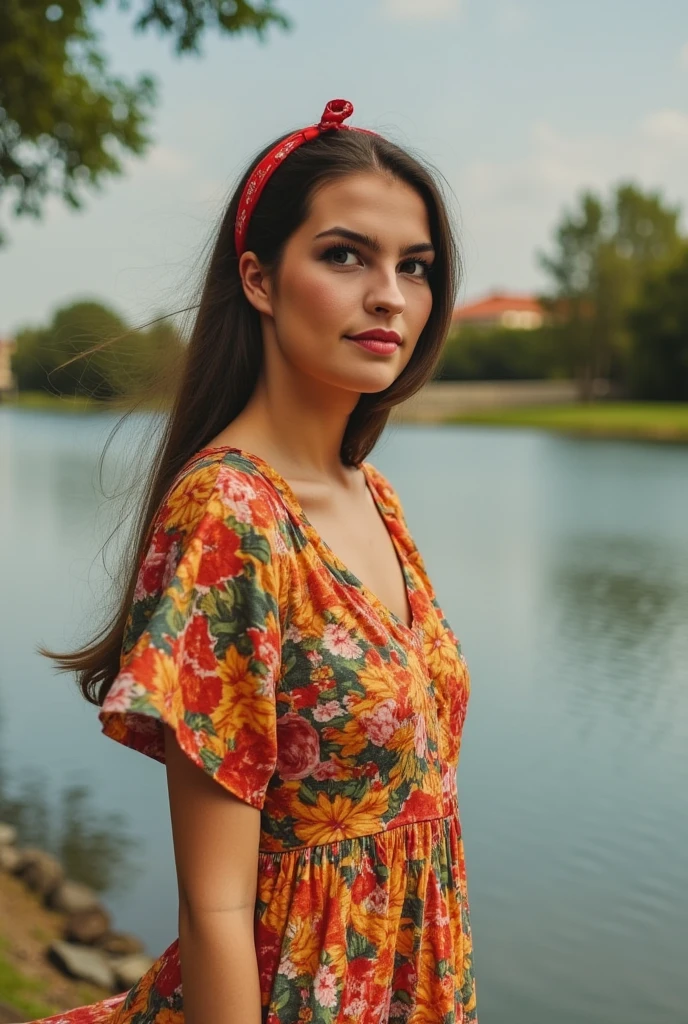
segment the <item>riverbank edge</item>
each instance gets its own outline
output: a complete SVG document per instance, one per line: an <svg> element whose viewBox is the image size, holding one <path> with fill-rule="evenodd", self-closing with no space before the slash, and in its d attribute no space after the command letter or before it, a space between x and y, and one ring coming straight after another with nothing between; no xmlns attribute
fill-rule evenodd
<svg viewBox="0 0 688 1024"><path fill-rule="evenodd" d="M17 829L9 823L0 822L0 1024L16 1024L20 1021L33 1021L105 1000L131 988L154 961L145 951L143 943L137 937L112 931L110 916L92 889L70 880L57 858L39 848L17 846Z"/></svg>
<svg viewBox="0 0 688 1024"><path fill-rule="evenodd" d="M14 1024L21 1021L31 1021L59 1013L80 1005L87 1005L109 997L112 993L79 980L67 978L45 958L45 947L47 942L60 938L64 920L62 916L43 907L38 896L27 891L19 879L0 870L0 907L12 907L13 913L0 915L0 1024Z"/></svg>
<svg viewBox="0 0 688 1024"><path fill-rule="evenodd" d="M431 399L430 408L419 420L410 405L406 413L403 404L393 409L391 421L396 424L499 427L541 430L600 440L646 441L683 444L688 442L688 403L658 403L623 401L606 401L527 405L503 405L474 408L448 414L438 407L433 413ZM22 392L12 399L3 399L0 407L35 412L70 414L99 414L105 412L123 415L128 409L127 404L101 401L82 396L59 396L38 392Z"/></svg>

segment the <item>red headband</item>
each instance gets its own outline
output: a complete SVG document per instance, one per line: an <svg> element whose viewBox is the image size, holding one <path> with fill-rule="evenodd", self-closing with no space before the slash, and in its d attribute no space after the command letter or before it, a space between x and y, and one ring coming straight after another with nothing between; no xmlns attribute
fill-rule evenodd
<svg viewBox="0 0 688 1024"><path fill-rule="evenodd" d="M326 106L319 124L296 131L273 148L255 168L245 186L239 203L235 227L235 246L237 258L241 256L245 247L245 239L250 218L269 178L291 152L306 142L318 137L321 133L331 130L353 130L373 134L378 133L342 124L344 120L350 117L353 112L353 106L349 101L341 99L332 99Z"/></svg>

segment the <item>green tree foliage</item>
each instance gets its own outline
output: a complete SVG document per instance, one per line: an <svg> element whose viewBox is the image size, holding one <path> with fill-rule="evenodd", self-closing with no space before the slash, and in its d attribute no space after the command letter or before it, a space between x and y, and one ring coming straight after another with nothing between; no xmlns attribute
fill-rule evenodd
<svg viewBox="0 0 688 1024"><path fill-rule="evenodd" d="M630 387L634 397L652 400L688 401L688 244L677 260L668 268L649 277L645 283L640 299L628 318L633 338L630 365Z"/></svg>
<svg viewBox="0 0 688 1024"><path fill-rule="evenodd" d="M129 330L121 318L112 310L95 302L79 302L57 310L49 325L42 327L24 329L17 334L12 366L19 390L42 390L61 395L84 395L100 399L134 398L163 382L168 371L176 368L183 353L183 344L170 322L160 321L147 330ZM101 345L99 351L87 353Z"/></svg>
<svg viewBox="0 0 688 1024"><path fill-rule="evenodd" d="M633 184L625 183L616 187L606 201L591 192L585 192L579 199L577 208L565 214L556 229L552 254L539 254L540 263L551 278L553 286L548 305L564 326L561 337L563 348L586 394L590 393L593 377L605 377L619 381L626 376L630 343L627 314L637 300L646 277L670 262L680 249L682 242L678 226L680 209L666 205L659 193L643 191Z"/></svg>
<svg viewBox="0 0 688 1024"><path fill-rule="evenodd" d="M7 199L12 214L40 216L47 195L59 195L71 208L81 207L87 189L100 186L105 179L122 172L122 157L127 154L141 155L150 143L149 125L156 91L151 76L143 74L130 83L112 73L93 24L93 14L113 0L0 0L0 201ZM120 0L118 8L134 13L134 30L155 29L172 37L176 53L198 53L205 29L214 29L227 35L251 30L261 37L272 23L287 27L285 16L273 8L273 0Z"/></svg>
<svg viewBox="0 0 688 1024"><path fill-rule="evenodd" d="M569 377L571 372L561 340L562 328L546 326L530 330L465 326L450 335L446 343L436 377L447 380L527 380Z"/></svg>

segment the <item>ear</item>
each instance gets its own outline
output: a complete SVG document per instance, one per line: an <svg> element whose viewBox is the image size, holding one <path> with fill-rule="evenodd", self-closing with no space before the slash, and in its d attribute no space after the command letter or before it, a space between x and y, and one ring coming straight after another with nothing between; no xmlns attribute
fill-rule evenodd
<svg viewBox="0 0 688 1024"><path fill-rule="evenodd" d="M256 310L263 314L273 316L271 296L272 291L270 279L254 252L246 251L240 257L238 269L244 293L247 299Z"/></svg>

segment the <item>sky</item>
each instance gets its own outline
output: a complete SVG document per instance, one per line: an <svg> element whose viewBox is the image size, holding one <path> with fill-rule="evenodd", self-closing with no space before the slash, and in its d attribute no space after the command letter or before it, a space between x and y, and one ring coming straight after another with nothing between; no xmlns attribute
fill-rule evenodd
<svg viewBox="0 0 688 1024"><path fill-rule="evenodd" d="M82 298L101 300L134 324L193 302L203 248L212 234L236 179L257 151L277 134L317 122L328 99L349 98L356 109L350 123L380 131L430 162L445 178L463 252L464 271L460 299L465 302L493 290L538 291L548 285L536 253L550 249L556 221L585 187L605 193L621 180L660 190L668 201L683 208L682 225L688 231L688 5L682 0L579 0L574 4L540 0L276 0L294 22L291 31L272 29L262 44L253 37L206 36L201 57L176 58L169 39L151 32L133 35L132 17L113 3L99 17L98 26L114 72L130 77L147 70L157 78L160 99L151 126L154 142L144 158L125 158L126 173L87 198L83 211L75 213L51 199L40 222L26 218L6 223L9 242L0 252L0 337L48 320L56 308Z"/></svg>

